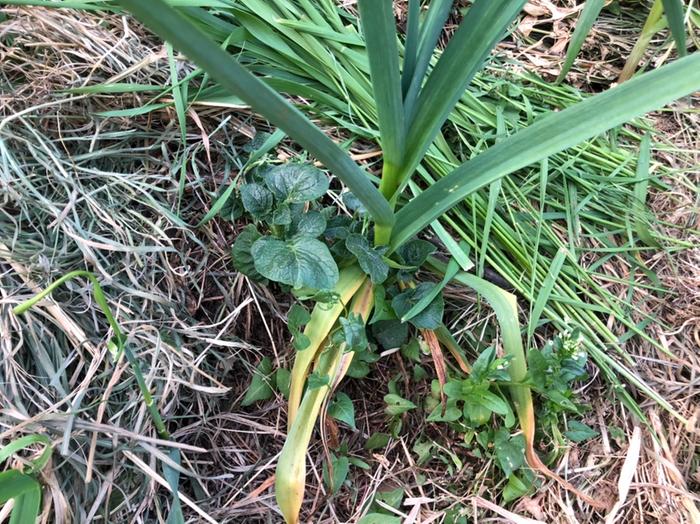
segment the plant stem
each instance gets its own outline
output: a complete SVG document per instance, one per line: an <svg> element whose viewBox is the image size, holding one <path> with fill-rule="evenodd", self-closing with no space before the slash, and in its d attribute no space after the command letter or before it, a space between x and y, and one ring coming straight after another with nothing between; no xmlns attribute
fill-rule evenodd
<svg viewBox="0 0 700 524"><path fill-rule="evenodd" d="M630 54L627 59L619 78L620 83L625 81L632 77L653 35L665 26L665 24L662 19L663 11L663 6L661 0L655 0L643 27L642 31Z"/></svg>

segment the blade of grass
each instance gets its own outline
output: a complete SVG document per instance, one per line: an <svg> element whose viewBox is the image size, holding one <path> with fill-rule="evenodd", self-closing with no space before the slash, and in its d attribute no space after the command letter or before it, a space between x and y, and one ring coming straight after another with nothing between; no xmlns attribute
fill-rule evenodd
<svg viewBox="0 0 700 524"><path fill-rule="evenodd" d="M633 213L632 219L635 230L640 240L648 246L659 247L658 243L651 233L649 226L644 220L644 216L647 214L646 201L648 190L650 171L650 134L645 134L641 142L636 174L639 180L635 183L633 196L634 196L632 209Z"/></svg>
<svg viewBox="0 0 700 524"><path fill-rule="evenodd" d="M632 50L626 60L625 64L618 80L620 82L624 82L632 77L649 44L653 35L666 26L666 21L663 17L663 6L661 0L655 0L650 11L640 34Z"/></svg>
<svg viewBox="0 0 700 524"><path fill-rule="evenodd" d="M9 500L14 499L14 505L10 517L10 524L28 524L36 522L39 512L41 497L41 487L37 480L30 476L13 469L0 473L0 505L4 505Z"/></svg>
<svg viewBox="0 0 700 524"><path fill-rule="evenodd" d="M574 32L568 46L565 60L560 73L555 82L559 83L563 80L573 64L588 34L592 28L594 23L605 4L605 0L586 0L584 7L578 20L577 20Z"/></svg>
<svg viewBox="0 0 700 524"><path fill-rule="evenodd" d="M19 438L0 448L0 465L16 452L29 446L35 444L42 444L44 448L40 456L36 459L32 460L31 470L35 472L40 471L48 461L52 452L51 442L49 438L44 435L34 434Z"/></svg>
<svg viewBox="0 0 700 524"><path fill-rule="evenodd" d="M392 0L358 0L360 18L365 39L370 68L370 74L377 111L383 157L383 168L380 190L386 198L390 198L398 187L397 171L404 153L404 120L398 50Z"/></svg>
<svg viewBox="0 0 700 524"><path fill-rule="evenodd" d="M490 0L477 0L470 8L430 75L416 102L414 115L408 125L406 140L406 154L399 173L399 178L402 182L411 175L438 134L442 125L464 92L467 86L476 73L482 66L487 56L502 36L506 28L525 4L525 0L508 0L497 2Z"/></svg>
<svg viewBox="0 0 700 524"><path fill-rule="evenodd" d="M489 185L488 202L488 206L483 228L482 240L479 252L478 265L477 273L479 277L483 277L486 252L489 241L490 233L496 208L497 201L501 191L502 184L500 178ZM503 107L498 105L496 115L496 143L503 140L506 131L504 118Z"/></svg>
<svg viewBox="0 0 700 524"><path fill-rule="evenodd" d="M404 55L402 75L401 81L402 93L404 97L408 91L415 72L420 34L419 26L420 8L420 0L408 0L408 9L404 50Z"/></svg>
<svg viewBox="0 0 700 524"><path fill-rule="evenodd" d="M441 33L447 20L453 5L453 0L431 0L425 20L420 30L418 51L414 70L408 90L404 93L404 101L405 113L407 122L412 119L416 101L422 86Z"/></svg>
<svg viewBox="0 0 700 524"><path fill-rule="evenodd" d="M388 203L368 179L366 175L347 154L297 109L291 105L281 96L246 70L240 64L176 11L161 0L152 0L145 2L138 0L119 0L119 4L130 11L159 35L170 42L224 87L247 103L257 112L284 131L317 158L334 174L343 181L363 204L377 224L390 227L394 219L393 213Z"/></svg>
<svg viewBox="0 0 700 524"><path fill-rule="evenodd" d="M566 248L560 248L554 258L549 268L549 270L535 301L528 323L527 340L530 341L538 324L543 311L549 300L556 281L562 268L567 255Z"/></svg>
<svg viewBox="0 0 700 524"><path fill-rule="evenodd" d="M636 117L695 91L700 87L700 54L694 54L678 60L586 100L557 113L551 113L467 162L437 182L420 195L409 202L397 214L397 223L392 235L391 248L395 249L471 193L500 178Z"/></svg>
<svg viewBox="0 0 700 524"><path fill-rule="evenodd" d="M681 57L687 55L684 15L684 6L682 0L662 0L665 15L670 29L676 44L678 53Z"/></svg>

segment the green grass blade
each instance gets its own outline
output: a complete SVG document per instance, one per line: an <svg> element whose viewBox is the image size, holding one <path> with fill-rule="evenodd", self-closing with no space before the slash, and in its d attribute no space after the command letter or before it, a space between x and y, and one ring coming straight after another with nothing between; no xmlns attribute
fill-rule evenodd
<svg viewBox="0 0 700 524"><path fill-rule="evenodd" d="M556 82L557 83L561 82L569 71L585 40L600 12L604 6L606 0L587 0L582 11L581 15L576 24L575 29L570 42L568 46L564 64Z"/></svg>
<svg viewBox="0 0 700 524"><path fill-rule="evenodd" d="M404 57L401 84L404 97L408 90L414 75L417 57L420 34L419 27L420 5L420 0L409 0L404 51Z"/></svg>
<svg viewBox="0 0 700 524"><path fill-rule="evenodd" d="M398 186L396 172L402 159L404 146L404 120L396 29L393 11L393 4L391 0L358 0L362 28L365 36L370 68L370 73L377 110L384 165L380 188L385 197L391 197Z"/></svg>
<svg viewBox="0 0 700 524"><path fill-rule="evenodd" d="M415 67L412 77L410 85L404 96L404 103L406 119L409 120L412 116L415 104L439 38L449 15L453 4L453 0L431 0L429 8L424 23L420 30L419 44Z"/></svg>
<svg viewBox="0 0 700 524"><path fill-rule="evenodd" d="M430 292L412 306L407 313L400 318L401 322L407 322L425 309L442 291L460 270L460 266L455 259L450 259L445 270L445 274L441 282L436 285Z"/></svg>
<svg viewBox="0 0 700 524"><path fill-rule="evenodd" d="M162 91L162 86L133 83L111 83L109 84L101 84L67 89L62 92L73 94L113 94L130 93L145 92Z"/></svg>
<svg viewBox="0 0 700 524"><path fill-rule="evenodd" d="M170 42L224 87L247 103L257 112L284 131L317 158L334 174L343 181L363 204L377 224L390 226L395 218L389 205L365 174L346 153L298 110L263 82L254 76L192 24L161 0L151 0L144 2L137 0L119 0L119 4L127 9L159 35Z"/></svg>
<svg viewBox="0 0 700 524"><path fill-rule="evenodd" d="M32 434L19 438L0 448L0 465L18 451L34 444L40 444L44 446L44 449L39 457L32 461L32 470L37 471L41 470L48 461L52 451L50 439L44 435L36 434Z"/></svg>
<svg viewBox="0 0 700 524"><path fill-rule="evenodd" d="M0 473L0 505L4 504L9 500L15 498L39 488L38 482L32 477L14 469L11 469ZM37 512L34 516L39 513Z"/></svg>
<svg viewBox="0 0 700 524"><path fill-rule="evenodd" d="M639 181L635 183L634 191L633 212L632 220L637 234L640 240L649 246L658 247L658 243L651 233L649 226L643 219L646 214L646 206L645 206L648 190L650 170L650 134L645 134L641 142L636 174Z"/></svg>
<svg viewBox="0 0 700 524"><path fill-rule="evenodd" d="M166 43L166 48L169 70L171 78L171 83L173 96L180 133L181 142L183 146L186 145L186 135L187 131L186 114L186 105L185 98L183 91L186 85L180 85L178 79L177 67L172 46L168 43Z"/></svg>
<svg viewBox="0 0 700 524"><path fill-rule="evenodd" d="M9 524L34 524L39 514L41 498L41 489L38 483L35 482L35 486L15 499L15 503L10 516Z"/></svg>
<svg viewBox="0 0 700 524"><path fill-rule="evenodd" d="M567 255L566 248L560 248L551 263L549 270L535 301L529 320L527 338L529 341L532 337L542 314L550 298L551 294Z"/></svg>
<svg viewBox="0 0 700 524"><path fill-rule="evenodd" d="M686 43L685 25L684 20L684 8L682 0L662 0L665 15L670 29L677 46L677 50L680 56L684 56L687 54Z"/></svg>
<svg viewBox="0 0 700 524"><path fill-rule="evenodd" d="M666 27L666 20L663 16L663 6L661 0L656 0L653 4L640 34L632 50L629 54L619 78L620 83L632 77L652 38L657 32Z"/></svg>
<svg viewBox="0 0 700 524"><path fill-rule="evenodd" d="M648 73L561 111L543 117L527 128L514 134L458 168L411 201L397 213L397 224L393 231L391 245L393 250L424 228L471 193L502 177L639 116L695 91L700 88L700 54L696 53Z"/></svg>
<svg viewBox="0 0 700 524"><path fill-rule="evenodd" d="M482 66L489 53L500 39L508 25L522 8L526 0L512 0L497 2L490 0L477 0L471 7L431 73L415 104L415 114L409 124L406 139L406 156L401 167L400 176L402 181L410 176L439 132L442 125L458 101L462 97L467 86L476 73Z"/></svg>

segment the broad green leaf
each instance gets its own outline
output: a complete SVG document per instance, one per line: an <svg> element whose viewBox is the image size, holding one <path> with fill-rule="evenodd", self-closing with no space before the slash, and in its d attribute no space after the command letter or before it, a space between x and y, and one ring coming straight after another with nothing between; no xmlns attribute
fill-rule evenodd
<svg viewBox="0 0 700 524"><path fill-rule="evenodd" d="M41 499L41 486L34 478L30 476L13 469L0 473L0 505L4 505L9 500L14 499L14 505L10 517L10 524L34 524L39 514Z"/></svg>
<svg viewBox="0 0 700 524"><path fill-rule="evenodd" d="M407 322L426 309L441 292L457 273L461 268L455 259L450 259L449 263L442 281L432 288L432 290L415 303L408 312L401 316L401 322Z"/></svg>
<svg viewBox="0 0 700 524"><path fill-rule="evenodd" d="M677 51L680 56L684 56L687 54L684 15L684 5L682 0L662 0L665 15L672 34L677 46Z"/></svg>
<svg viewBox="0 0 700 524"><path fill-rule="evenodd" d="M360 200L379 225L390 227L394 221L393 212L387 201L370 181L365 172L354 163L351 158L322 131L273 89L250 73L199 29L162 0L119 0L118 4L129 10L150 28L185 54L229 92L239 97L250 105L252 109L266 118L274 125L280 128L318 159L334 174L345 183Z"/></svg>
<svg viewBox="0 0 700 524"><path fill-rule="evenodd" d="M323 477L326 484L329 487L332 494L336 494L349 474L349 465L350 465L348 457L344 456L337 457L331 454L332 476L329 475L328 467L325 462L323 466Z"/></svg>
<svg viewBox="0 0 700 524"><path fill-rule="evenodd" d="M342 328L342 341L346 346L345 351L362 351L368 347L368 343L366 335L366 328L363 319L358 315L351 314L347 317L340 317L339 322Z"/></svg>
<svg viewBox="0 0 700 524"><path fill-rule="evenodd" d="M397 320L379 320L372 325L372 333L379 343L384 349L391 349L399 347L405 342L408 337L408 324Z"/></svg>
<svg viewBox="0 0 700 524"><path fill-rule="evenodd" d="M309 391L316 390L329 385L330 381L330 377L325 374L321 374L315 371L309 375L307 382L307 386Z"/></svg>
<svg viewBox="0 0 700 524"><path fill-rule="evenodd" d="M532 479L527 483L520 479L518 475L513 474L508 477L508 481L502 492L504 502L508 503L521 497L528 493L533 486L532 483Z"/></svg>
<svg viewBox="0 0 700 524"><path fill-rule="evenodd" d="M386 447L391 437L388 433L376 432L371 435L365 443L364 449L369 450L382 449Z"/></svg>
<svg viewBox="0 0 700 524"><path fill-rule="evenodd" d="M332 289L338 280L339 275L337 267L326 245L316 239L305 237L296 237L286 241L264 236L254 242L251 251L256 270L263 276L273 281L289 285L295 288L307 288L323 290Z"/></svg>
<svg viewBox="0 0 700 524"><path fill-rule="evenodd" d="M311 237L315 238L323 234L326 229L326 220L320 212L316 211L310 211L303 214L296 225L296 229L295 233L302 236Z"/></svg>
<svg viewBox="0 0 700 524"><path fill-rule="evenodd" d="M375 496L374 501L380 501L389 506L396 509L400 507L405 495L405 489L400 487L395 489L387 491L378 491Z"/></svg>
<svg viewBox="0 0 700 524"><path fill-rule="evenodd" d="M700 89L700 53L695 53L631 80L559 112L549 114L528 127L514 134L461 166L405 205L397 214L395 226L392 233L391 248L395 249L401 245L471 193L504 176L538 161L674 100Z"/></svg>
<svg viewBox="0 0 700 524"><path fill-rule="evenodd" d="M428 422L454 422L458 420L462 417L462 410L457 407L455 401L450 400L444 413L442 413L443 409L441 404L438 403L426 419Z"/></svg>
<svg viewBox="0 0 700 524"><path fill-rule="evenodd" d="M480 405L499 415L505 416L509 411L505 400L494 394L489 391L483 391L469 398L471 398Z"/></svg>
<svg viewBox="0 0 700 524"><path fill-rule="evenodd" d="M270 169L265 175L265 183L278 202L293 203L303 203L320 198L329 190L329 179L322 171L309 164L300 164L288 163Z"/></svg>
<svg viewBox="0 0 700 524"><path fill-rule="evenodd" d="M397 255L402 264L412 267L421 267L430 255L436 251L435 245L428 241L420 239L414 239L399 247L396 252Z"/></svg>
<svg viewBox="0 0 700 524"><path fill-rule="evenodd" d="M357 197L350 191L342 192L341 199L344 205L350 210L357 213L361 216L367 215L367 211Z"/></svg>
<svg viewBox="0 0 700 524"><path fill-rule="evenodd" d="M292 216L291 211L289 205L285 204L281 204L275 208L272 217L272 225L287 226L292 223Z"/></svg>
<svg viewBox="0 0 700 524"><path fill-rule="evenodd" d="M32 490L38 485L37 481L33 478L15 469L11 469L0 473L0 504L5 504L7 501Z"/></svg>
<svg viewBox="0 0 700 524"><path fill-rule="evenodd" d="M594 438L599 435L599 432L591 428L587 425L578 421L568 421L568 429L565 433L566 437L573 442L579 443Z"/></svg>
<svg viewBox="0 0 700 524"><path fill-rule="evenodd" d="M369 275L373 284L380 284L384 282L388 276L389 272L389 267L382 257L387 248L377 248L371 247L368 241L364 236L357 234L349 234L345 241L345 244L347 248L357 259L360 266L365 273Z"/></svg>
<svg viewBox="0 0 700 524"><path fill-rule="evenodd" d="M232 249L232 253L233 265L238 271L255 280L260 280L262 277L255 268L253 257L251 251L253 245L261 236L254 225L248 224L237 236Z"/></svg>
<svg viewBox="0 0 700 524"><path fill-rule="evenodd" d="M338 392L329 406L328 411L328 415L335 419L344 423L354 430L356 429L355 416L354 407L352 401L348 395L342 392Z"/></svg>
<svg viewBox="0 0 700 524"><path fill-rule="evenodd" d="M522 466L525 462L525 443L522 435L511 437L507 429L501 428L496 433L494 440L494 449L497 461L506 476L510 476L514 471Z"/></svg>
<svg viewBox="0 0 700 524"><path fill-rule="evenodd" d="M409 343L402 346L400 351L402 356L407 359L416 362L420 362L421 359L420 354L420 344L417 338L413 338Z"/></svg>
<svg viewBox="0 0 700 524"><path fill-rule="evenodd" d="M492 0L476 0L469 9L428 78L415 103L415 114L407 125L407 132L404 158L398 175L401 183L411 176L440 130L447 117L463 94L470 81L481 67L490 52L503 35L508 25L520 11L526 0L504 0L496 2Z"/></svg>
<svg viewBox="0 0 700 524"><path fill-rule="evenodd" d="M397 182L395 175L404 152L404 117L396 29L392 0L358 0L360 19L365 38L374 98L376 104L384 164L382 181L380 187L387 198L395 192Z"/></svg>
<svg viewBox="0 0 700 524"><path fill-rule="evenodd" d="M417 407L414 403L395 394L388 394L384 396L384 401L386 404L385 413L390 416L398 416Z"/></svg>
<svg viewBox="0 0 700 524"><path fill-rule="evenodd" d="M288 312L287 316L288 326L291 331L295 331L299 330L309 322L311 318L311 315L302 305L294 303L291 307Z"/></svg>
<svg viewBox="0 0 700 524"><path fill-rule="evenodd" d="M423 282L414 288L408 289L395 297L392 301L392 306L397 315L401 317L405 316L423 297L431 293L436 284L428 282ZM436 329L441 325L444 307L444 302L442 296L438 295L429 305L419 313L411 318L409 322L419 329Z"/></svg>
<svg viewBox="0 0 700 524"><path fill-rule="evenodd" d="M584 7L580 16L576 23L575 29L568 46L565 60L560 73L556 81L558 83L562 81L570 69L584 42L594 23L605 4L605 0L586 0Z"/></svg>
<svg viewBox="0 0 700 524"><path fill-rule="evenodd" d="M271 192L262 185L255 183L249 183L241 186L240 190L242 202L245 209L250 214L256 219L261 219L269 214L272 209L273 203L273 196Z"/></svg>
<svg viewBox="0 0 700 524"><path fill-rule="evenodd" d="M278 391L287 399L289 398L290 382L291 378L291 374L289 370L285 368L279 368L275 374L275 384Z"/></svg>
<svg viewBox="0 0 700 524"><path fill-rule="evenodd" d="M293 304L288 313L288 327L293 337L293 346L299 351L306 349L310 344L310 340L308 336L303 333L301 328L309 322L311 318L310 313L302 306L297 303Z"/></svg>
<svg viewBox="0 0 700 524"><path fill-rule="evenodd" d="M254 374L250 385L240 405L246 407L258 401L270 399L274 395L271 383L271 378L273 370L271 361L268 357L264 357L258 365Z"/></svg>

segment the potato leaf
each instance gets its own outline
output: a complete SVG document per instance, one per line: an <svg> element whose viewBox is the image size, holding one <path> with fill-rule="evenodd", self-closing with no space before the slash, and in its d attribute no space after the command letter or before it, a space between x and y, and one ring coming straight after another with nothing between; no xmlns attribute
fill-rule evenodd
<svg viewBox="0 0 700 524"><path fill-rule="evenodd" d="M232 248L232 257L234 266L238 271L255 280L262 280L262 277L255 268L253 257L251 252L254 242L258 240L261 236L254 225L250 224L243 229L238 235Z"/></svg>
<svg viewBox="0 0 700 524"><path fill-rule="evenodd" d="M364 236L357 234L350 234L346 239L345 244L347 248L357 259L362 270L369 275L373 284L380 284L385 281L388 276L389 271L389 267L382 256L386 251L386 248L375 248L371 247L368 241Z"/></svg>
<svg viewBox="0 0 700 524"><path fill-rule="evenodd" d="M327 225L325 217L318 211L310 211L303 214L299 220L296 227L296 234L302 236L313 237L317 237L323 234L326 229L326 225Z"/></svg>
<svg viewBox="0 0 700 524"><path fill-rule="evenodd" d="M263 276L273 281L289 285L295 288L332 289L338 281L339 275L337 266L325 244L315 239L307 237L295 237L286 241L267 236L263 236L254 242L251 251L256 270Z"/></svg>
<svg viewBox="0 0 700 524"><path fill-rule="evenodd" d="M273 198L272 194L269 190L257 183L251 183L241 186L240 190L242 202L245 210L249 213L256 219L260 219L266 216L272 211L273 203Z"/></svg>
<svg viewBox="0 0 700 524"><path fill-rule="evenodd" d="M329 179L322 171L309 164L284 164L273 168L265 174L265 184L279 202L294 203L303 203L322 197L329 189Z"/></svg>
<svg viewBox="0 0 700 524"><path fill-rule="evenodd" d="M392 301L392 307L398 316L402 317L411 310L412 307L426 295L430 293L435 284L427 282L423 282L416 287L405 291L395 297ZM428 306L419 313L410 319L409 322L419 329L437 329L441 325L444 307L444 302L442 296L438 295Z"/></svg>
<svg viewBox="0 0 700 524"><path fill-rule="evenodd" d="M397 251L397 254L403 264L413 267L418 267L422 266L429 256L437 250L432 243L425 240L418 239L414 239L399 247Z"/></svg>
<svg viewBox="0 0 700 524"><path fill-rule="evenodd" d="M372 333L379 344L385 349L391 349L402 346L408 338L408 324L395 320L380 320L373 324L372 325Z"/></svg>

